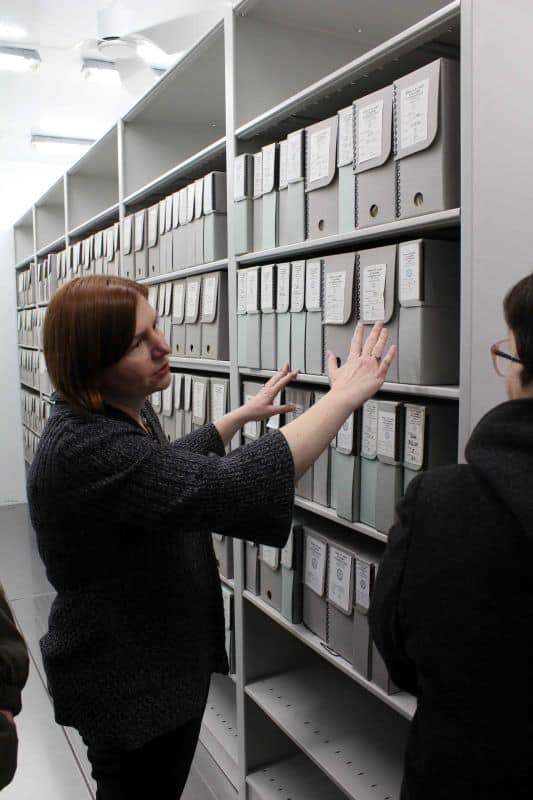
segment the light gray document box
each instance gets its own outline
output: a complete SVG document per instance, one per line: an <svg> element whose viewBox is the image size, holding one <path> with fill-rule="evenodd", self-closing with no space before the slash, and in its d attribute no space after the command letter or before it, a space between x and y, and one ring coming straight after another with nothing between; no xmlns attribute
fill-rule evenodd
<svg viewBox="0 0 533 800"><path fill-rule="evenodd" d="M361 475L360 442L360 415L356 412L349 416L337 434L336 446L332 450L333 467L332 472L334 479L332 486L333 502L337 516L352 521L358 521L360 512L360 491Z"/></svg>
<svg viewBox="0 0 533 800"><path fill-rule="evenodd" d="M263 202L262 193L262 150L254 155L254 176L253 199L253 251L259 251L263 249L262 242L263 233L262 212L262 206Z"/></svg>
<svg viewBox="0 0 533 800"><path fill-rule="evenodd" d="M408 403L404 404L404 443L403 454L404 484L403 489L405 493L409 484L421 471L455 463L457 459L458 443L458 413L457 404L427 400L423 404Z"/></svg>
<svg viewBox="0 0 533 800"><path fill-rule="evenodd" d="M229 356L228 302L227 271L221 271L203 274L201 320L202 329L201 340L201 356L208 359L227 360Z"/></svg>
<svg viewBox="0 0 533 800"><path fill-rule="evenodd" d="M338 233L338 190L337 153L338 119L336 115L306 128L306 190L307 200L306 231L308 239L313 239Z"/></svg>
<svg viewBox="0 0 533 800"><path fill-rule="evenodd" d="M370 681L372 672L372 642L368 617L371 594L373 586L374 562L358 554L355 561L355 607L353 619L353 645L352 662L354 669L366 679Z"/></svg>
<svg viewBox="0 0 533 800"><path fill-rule="evenodd" d="M227 254L227 212L226 177L225 172L212 172L204 177L203 196L204 228L203 254L206 263L226 258Z"/></svg>
<svg viewBox="0 0 533 800"><path fill-rule="evenodd" d="M104 274L104 256L103 235L102 230L98 232L93 235L93 243L95 259L95 274Z"/></svg>
<svg viewBox="0 0 533 800"><path fill-rule="evenodd" d="M172 353L176 356L185 357L186 331L185 320L186 280L179 281L174 281L172 285L171 340Z"/></svg>
<svg viewBox="0 0 533 800"><path fill-rule="evenodd" d="M163 232L160 236L161 243L160 266L160 273L163 274L173 272L173 235L172 231L173 213L173 196L170 195L160 202L160 215L164 211L164 215Z"/></svg>
<svg viewBox="0 0 533 800"><path fill-rule="evenodd" d="M279 227L278 177L279 173L279 147L277 143L273 143L262 148L262 232L261 241L262 249L274 248L278 245Z"/></svg>
<svg viewBox="0 0 533 800"><path fill-rule="evenodd" d="M187 187L184 187L173 195L173 271L185 268L186 264L187 232L186 230L187 210Z"/></svg>
<svg viewBox="0 0 533 800"><path fill-rule="evenodd" d="M263 432L263 427L261 421L251 421L246 423L242 431L242 434L245 442L254 441L260 438ZM263 388L264 384L263 382L253 381L243 381L242 386L242 403L245 404L250 400Z"/></svg>
<svg viewBox="0 0 533 800"><path fill-rule="evenodd" d="M260 595L265 602L272 607L281 613L282 599L282 581L281 552L279 548L272 547L261 545L259 553L260 567Z"/></svg>
<svg viewBox="0 0 533 800"><path fill-rule="evenodd" d="M314 259L306 262L305 306L306 310L305 345L305 370L306 374L322 375L324 368L324 337L322 307L323 261L319 259Z"/></svg>
<svg viewBox="0 0 533 800"><path fill-rule="evenodd" d="M281 553L282 586L281 609L282 615L290 622L294 624L301 624L303 611L302 584L303 556L303 529L297 525L293 525L287 542Z"/></svg>
<svg viewBox="0 0 533 800"><path fill-rule="evenodd" d="M183 434L184 436L192 432L192 376L189 374L184 374L183 379Z"/></svg>
<svg viewBox="0 0 533 800"><path fill-rule="evenodd" d="M340 547L334 542L330 540L328 554L328 590L327 595L328 617L328 644L337 653L351 663L353 655L353 640L354 626L353 622L354 608L354 570L355 551L344 546Z"/></svg>
<svg viewBox="0 0 533 800"><path fill-rule="evenodd" d="M332 449L329 445L321 454L315 462L313 466L313 501L323 506L330 507L331 475L331 463ZM315 403L325 396L325 392L319 392L315 391Z"/></svg>
<svg viewBox="0 0 533 800"><path fill-rule="evenodd" d="M210 378L201 376L192 376L192 426L194 430L206 424L210 418Z"/></svg>
<svg viewBox="0 0 533 800"><path fill-rule="evenodd" d="M277 362L276 367L281 368L283 364L290 363L291 355L291 318L290 309L291 287L291 263L288 262L277 265L276 272L277 276L276 281L276 320L277 332L276 336L277 342Z"/></svg>
<svg viewBox="0 0 533 800"><path fill-rule="evenodd" d="M169 442L174 440L175 431L174 408L174 399L173 395L174 383L171 378L171 381L166 389L162 391L162 407L160 419L164 434L165 434Z"/></svg>
<svg viewBox="0 0 533 800"><path fill-rule="evenodd" d="M148 262L147 239L147 219L146 210L142 210L134 215L134 255L135 271L134 278L141 279L148 276Z"/></svg>
<svg viewBox="0 0 533 800"><path fill-rule="evenodd" d="M457 385L459 380L460 279L460 259L458 243L432 240L416 240L398 244L398 294L399 298L398 373L399 381L403 383L433 385Z"/></svg>
<svg viewBox="0 0 533 800"><path fill-rule="evenodd" d="M186 214L184 230L184 242L185 246L184 257L184 266L187 268L195 265L195 254L196 236L194 220L195 200L195 184L189 184L187 187L187 199Z"/></svg>
<svg viewBox="0 0 533 800"><path fill-rule="evenodd" d="M246 366L247 354L247 342L246 338L247 330L246 296L247 282L247 275L245 269L237 269L237 301L236 305L237 321L237 360L238 366Z"/></svg>
<svg viewBox="0 0 533 800"><path fill-rule="evenodd" d="M302 242L306 237L306 207L305 162L305 130L298 130L289 134L287 138L287 158L286 175L288 187L287 192L287 213L286 232L287 244Z"/></svg>
<svg viewBox="0 0 533 800"><path fill-rule="evenodd" d="M327 610L327 600L326 596L327 586L328 545L327 539L312 529L304 526L303 530L304 546L303 569L303 624L323 641L327 642L328 637Z"/></svg>
<svg viewBox="0 0 533 800"><path fill-rule="evenodd" d="M124 218L122 228L122 276L128 278L135 279L135 269L133 243L134 237L134 215L129 215Z"/></svg>
<svg viewBox="0 0 533 800"><path fill-rule="evenodd" d="M323 314L324 336L324 352L331 350L344 364L347 359L355 328L357 312L355 299L357 287L355 269L356 253L344 253L336 255L328 256L323 259Z"/></svg>
<svg viewBox="0 0 533 800"><path fill-rule="evenodd" d="M274 370L278 369L277 356L277 329L276 306L276 266L272 264L261 267L261 303L261 342L260 353L261 369Z"/></svg>
<svg viewBox="0 0 533 800"><path fill-rule="evenodd" d="M204 212L204 178L196 179L194 184L195 190L194 215L193 225L194 231L194 265L200 265L205 263L204 252L204 225L205 221Z"/></svg>
<svg viewBox="0 0 533 800"><path fill-rule="evenodd" d="M445 58L441 58L394 82L395 114L395 147L398 217L403 218L458 207L460 202L460 140L459 63Z"/></svg>
<svg viewBox="0 0 533 800"><path fill-rule="evenodd" d="M185 316L185 357L197 358L201 357L201 338L202 326L200 320L202 276L198 275L186 279Z"/></svg>
<svg viewBox="0 0 533 800"><path fill-rule="evenodd" d="M356 212L356 227L361 228L394 221L396 214L396 168L393 156L393 86L388 86L354 102L354 157Z"/></svg>
<svg viewBox="0 0 533 800"><path fill-rule="evenodd" d="M361 464L360 521L372 527L376 528L376 509L378 464L377 455L378 415L378 401L370 398L363 406L361 412Z"/></svg>
<svg viewBox="0 0 533 800"><path fill-rule="evenodd" d="M245 589L258 596L260 589L259 550L258 545L249 541L245 541Z"/></svg>
<svg viewBox="0 0 533 800"><path fill-rule="evenodd" d="M306 331L307 313L305 310L305 292L306 270L306 261L292 261L291 292L291 331L290 354L290 363L291 369L297 369L304 374L306 367Z"/></svg>
<svg viewBox="0 0 533 800"><path fill-rule="evenodd" d="M184 375L180 373L174 373L173 379L174 381L174 408L175 430L175 438L180 439L184 434L184 409L183 405L184 399Z"/></svg>
<svg viewBox="0 0 533 800"><path fill-rule="evenodd" d="M308 389L298 389L290 387L285 389L285 403L294 405L296 409L285 416L288 423L299 417L309 409L313 402L313 392ZM296 496L309 500L313 500L313 466L311 466L299 479L295 489Z"/></svg>
<svg viewBox="0 0 533 800"><path fill-rule="evenodd" d="M148 208L147 213L147 228L148 270L148 275L152 277L160 274L160 243L159 202ZM140 278L145 276L138 274L137 277Z"/></svg>
<svg viewBox="0 0 533 800"><path fill-rule="evenodd" d="M283 139L279 144L279 167L278 190L278 224L277 241L280 246L285 245L290 243L291 237L289 226L289 201L287 171L287 139Z"/></svg>
<svg viewBox="0 0 533 800"><path fill-rule="evenodd" d="M234 578L233 543L233 538L221 535L222 534L212 533L213 548L219 571L222 576L230 580Z"/></svg>
<svg viewBox="0 0 533 800"><path fill-rule="evenodd" d="M359 251L356 258L357 266L359 307L358 312L358 318L365 325L364 337L366 341L375 322L381 321L386 324L388 333L387 347L398 344L399 314L399 305L397 295L397 244L382 247ZM398 361L396 357L387 372L387 381L398 382Z"/></svg>
<svg viewBox="0 0 533 800"><path fill-rule="evenodd" d="M108 275L117 276L119 273L119 223L116 223L106 230L105 235L105 249L106 271Z"/></svg>
<svg viewBox="0 0 533 800"><path fill-rule="evenodd" d="M378 531L388 533L396 518L396 507L403 494L403 449L404 441L403 428L404 418L402 402L379 400L378 405L377 464L375 526Z"/></svg>
<svg viewBox="0 0 533 800"><path fill-rule="evenodd" d="M252 154L243 154L236 157L234 163L234 219L235 251L237 255L249 252L253 249L253 192L254 174L253 170L254 158Z"/></svg>
<svg viewBox="0 0 533 800"><path fill-rule="evenodd" d="M245 279L245 291L244 304L245 314L243 318L244 322L240 322L238 333L240 337L240 365L250 368L259 369L261 365L261 326L262 318L260 310L260 289L261 267L251 267L242 272ZM239 280L243 280L239 271ZM239 300L239 314L241 306ZM240 291L243 291L242 284Z"/></svg>
<svg viewBox="0 0 533 800"><path fill-rule="evenodd" d="M355 228L355 190L356 180L353 167L354 150L353 143L353 106L338 111L338 140L337 155L338 177L338 209L339 233L349 232Z"/></svg>

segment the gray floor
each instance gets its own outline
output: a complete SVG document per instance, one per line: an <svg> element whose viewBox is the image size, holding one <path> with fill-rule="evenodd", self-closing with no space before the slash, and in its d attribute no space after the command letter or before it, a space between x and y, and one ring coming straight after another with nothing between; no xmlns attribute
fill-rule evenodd
<svg viewBox="0 0 533 800"><path fill-rule="evenodd" d="M49 608L54 596L52 588L48 582L37 549L26 505L0 507L0 579L29 648L31 656L30 676L23 693L23 709L17 720L19 739L19 764L14 780L2 793L2 800L91 800L95 792L83 743L75 730L60 727L55 723L50 698L47 692L38 641L46 629ZM193 771L181 800L207 800L205 788Z"/></svg>

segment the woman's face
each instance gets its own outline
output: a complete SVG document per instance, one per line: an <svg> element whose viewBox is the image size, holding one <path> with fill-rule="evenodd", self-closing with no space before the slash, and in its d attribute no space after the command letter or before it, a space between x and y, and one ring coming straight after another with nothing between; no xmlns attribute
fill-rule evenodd
<svg viewBox="0 0 533 800"><path fill-rule="evenodd" d="M140 294L137 306L135 334L129 349L119 362L104 371L102 386L104 396L110 396L127 401L139 402L154 392L162 390L169 386L171 378L168 356L170 352L170 348L158 326L158 319L155 310Z"/></svg>

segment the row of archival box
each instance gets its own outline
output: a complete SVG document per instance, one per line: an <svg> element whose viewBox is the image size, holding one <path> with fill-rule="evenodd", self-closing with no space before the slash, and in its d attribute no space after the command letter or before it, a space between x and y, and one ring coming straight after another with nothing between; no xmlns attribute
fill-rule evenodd
<svg viewBox="0 0 533 800"><path fill-rule="evenodd" d="M22 388L21 391L21 408L23 424L39 435L41 435L45 424L51 413L52 405L41 397Z"/></svg>

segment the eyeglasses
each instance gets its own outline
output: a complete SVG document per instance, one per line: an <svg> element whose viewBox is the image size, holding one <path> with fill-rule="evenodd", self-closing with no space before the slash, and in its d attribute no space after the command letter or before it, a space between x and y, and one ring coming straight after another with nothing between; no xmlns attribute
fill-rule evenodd
<svg viewBox="0 0 533 800"><path fill-rule="evenodd" d="M490 349L494 368L497 374L502 377L505 377L512 363L522 364L521 360L506 351L509 347L510 343L510 339L503 339L492 345Z"/></svg>

